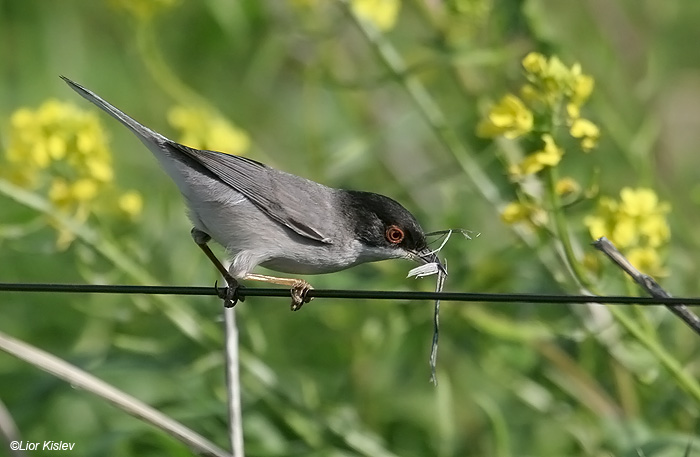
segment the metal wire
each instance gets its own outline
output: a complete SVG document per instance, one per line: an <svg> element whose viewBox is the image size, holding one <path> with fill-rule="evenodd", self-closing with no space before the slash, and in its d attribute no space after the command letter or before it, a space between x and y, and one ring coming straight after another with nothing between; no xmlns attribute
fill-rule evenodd
<svg viewBox="0 0 700 457"><path fill-rule="evenodd" d="M575 304L598 303L625 305L643 305L647 306L684 304L689 305L700 305L700 298L680 297L648 297L536 294L515 293L511 294L489 293L395 291L314 289L309 292L310 297L319 298L342 299L399 300L437 300L467 302L520 303L560 303ZM215 296L226 288L204 287L170 286L112 285L29 283L0 283L0 292L74 293L137 294L179 295L196 296ZM243 297L290 297L290 289L262 288L245 288L240 289L239 295Z"/></svg>

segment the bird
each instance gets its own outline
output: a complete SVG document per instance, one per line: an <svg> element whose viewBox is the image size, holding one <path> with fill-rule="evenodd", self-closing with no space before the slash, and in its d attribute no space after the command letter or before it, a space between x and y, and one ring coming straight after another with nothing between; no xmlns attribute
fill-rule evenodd
<svg viewBox="0 0 700 457"><path fill-rule="evenodd" d="M169 177L174 181L185 201L192 224L191 237L222 275L228 286L220 296L227 308L244 299L239 281L254 280L291 287L292 308L294 312L310 301L309 292L313 288L305 279L280 277L252 272L258 265L273 271L296 275L324 274L342 270L367 262L403 258L423 264L434 263L446 273L435 252L429 249L425 233L414 216L397 201L378 193L334 188L271 167L246 157L214 151L196 149L176 142L138 122L90 90L64 76L60 76L73 90L123 124L150 150ZM226 269L207 244L212 240L223 246L230 257L230 267Z"/></svg>

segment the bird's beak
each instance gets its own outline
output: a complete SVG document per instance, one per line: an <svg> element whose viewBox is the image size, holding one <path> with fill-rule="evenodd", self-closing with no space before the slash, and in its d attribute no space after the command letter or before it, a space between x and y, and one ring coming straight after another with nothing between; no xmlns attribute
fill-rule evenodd
<svg viewBox="0 0 700 457"><path fill-rule="evenodd" d="M442 274L447 276L447 272L445 268L438 258L437 254L432 251L428 248L423 249L423 250L416 252L414 258L417 262L422 264L435 263Z"/></svg>

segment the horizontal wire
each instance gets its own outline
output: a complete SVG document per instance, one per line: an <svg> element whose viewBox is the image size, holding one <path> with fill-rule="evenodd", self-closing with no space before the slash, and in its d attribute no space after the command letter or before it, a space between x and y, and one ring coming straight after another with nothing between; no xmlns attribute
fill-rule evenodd
<svg viewBox="0 0 700 457"><path fill-rule="evenodd" d="M608 296L511 293L475 293L451 292L393 291L356 290L313 289L308 292L308 297L319 298L346 299L402 300L437 300L467 302L536 303L567 303L574 304L597 303L629 305L635 304L640 305L700 305L700 298ZM0 292L87 293L176 295L193 296L217 296L226 288L181 286L102 285L82 284L20 283L0 283ZM290 290L278 288L256 288L240 287L239 297L290 297Z"/></svg>

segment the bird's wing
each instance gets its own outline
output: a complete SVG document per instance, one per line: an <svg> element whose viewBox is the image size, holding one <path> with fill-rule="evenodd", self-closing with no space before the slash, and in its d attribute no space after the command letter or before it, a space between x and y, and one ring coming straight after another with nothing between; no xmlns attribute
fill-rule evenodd
<svg viewBox="0 0 700 457"><path fill-rule="evenodd" d="M80 95L112 116L132 131L150 148L162 149L174 153L175 157L187 158L194 162L186 162L186 166L195 167L199 164L226 184L249 199L254 205L274 220L280 223L302 236L312 241L330 244L331 239L312 226L321 224L317 215L316 224L305 222L314 220L313 215L324 214L318 207L319 202L315 201L312 194L313 188L323 188L320 184L278 171L247 158L211 151L193 149L175 142L141 124L93 92L63 76L60 77ZM313 214L307 214L301 209L314 209Z"/></svg>
<svg viewBox="0 0 700 457"><path fill-rule="evenodd" d="M282 224L307 239L327 244L332 240L309 222L313 217L304 209L318 210L319 202L315 201L310 193L315 187L325 187L317 183L273 169L259 162L247 158L214 151L194 149L171 141L170 146L198 162L226 184L249 199L255 206L277 222Z"/></svg>

